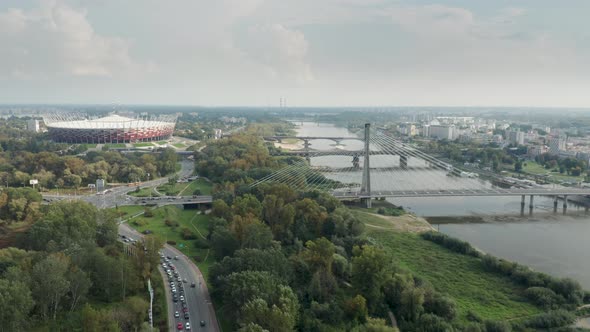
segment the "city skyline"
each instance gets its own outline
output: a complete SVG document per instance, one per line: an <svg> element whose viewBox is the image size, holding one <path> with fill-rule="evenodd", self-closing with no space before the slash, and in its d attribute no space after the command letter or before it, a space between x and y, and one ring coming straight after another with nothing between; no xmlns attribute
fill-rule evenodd
<svg viewBox="0 0 590 332"><path fill-rule="evenodd" d="M584 90L590 85L590 27L583 14L590 5L582 0L558 4L548 1L497 1L492 4L479 1L417 1L359 0L291 1L254 0L178 1L173 5L150 1L26 0L10 0L0 3L0 41L4 46L0 56L0 101L4 103L155 104L220 106L275 106L283 102L288 106L477 106L590 107L590 98Z"/></svg>

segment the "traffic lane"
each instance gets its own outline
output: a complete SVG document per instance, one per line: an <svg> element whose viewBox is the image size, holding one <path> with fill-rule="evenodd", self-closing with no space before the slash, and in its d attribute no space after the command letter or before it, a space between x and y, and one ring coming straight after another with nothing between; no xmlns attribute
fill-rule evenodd
<svg viewBox="0 0 590 332"><path fill-rule="evenodd" d="M172 260L172 262L181 279L187 279L187 283L183 283L184 293L185 298L189 312L191 327L197 328L198 327L203 331L209 331L209 325L210 318L206 309L202 301L203 297L198 291L198 287L192 288L190 286L191 282L195 282L198 286L198 282L195 278L195 276L190 273L190 268L187 267L186 260L182 257L179 256L178 260ZM177 255L174 251L168 248L164 248L164 252L165 256L174 257ZM200 323L201 319L207 323L204 327L200 327Z"/></svg>
<svg viewBox="0 0 590 332"><path fill-rule="evenodd" d="M169 278L160 264L158 268L164 282L164 288L167 306L168 310L167 309L168 315L168 331L172 331L176 330L176 319L174 316L175 307L172 299L171 290L169 284L165 281Z"/></svg>
<svg viewBox="0 0 590 332"><path fill-rule="evenodd" d="M178 264L185 274L189 275L189 288L191 279L195 281L196 287L191 289L191 291L196 297L196 306L198 313L199 321L203 319L206 323L206 330L215 331L219 331L219 329L214 309L209 296L206 284L198 267L194 264L181 252L175 248L167 246L166 248L171 254L172 258L174 254L179 257Z"/></svg>

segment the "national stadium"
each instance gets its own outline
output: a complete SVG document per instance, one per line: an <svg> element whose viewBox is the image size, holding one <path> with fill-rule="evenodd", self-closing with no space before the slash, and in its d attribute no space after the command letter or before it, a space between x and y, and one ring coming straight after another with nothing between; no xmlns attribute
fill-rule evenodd
<svg viewBox="0 0 590 332"><path fill-rule="evenodd" d="M79 114L51 114L42 116L50 136L55 142L72 143L93 143L97 144L104 143L126 143L156 141L170 138L173 134L176 122L176 116L156 116L133 118L114 114L103 117L91 119Z"/></svg>

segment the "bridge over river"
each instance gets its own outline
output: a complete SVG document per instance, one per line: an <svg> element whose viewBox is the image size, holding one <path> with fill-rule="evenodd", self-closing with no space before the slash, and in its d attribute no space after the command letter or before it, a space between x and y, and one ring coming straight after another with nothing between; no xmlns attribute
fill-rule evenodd
<svg viewBox="0 0 590 332"><path fill-rule="evenodd" d="M250 186L254 187L266 182L278 182L302 189L316 189L328 191L335 197L342 200L361 199L369 208L373 199L392 197L434 197L457 196L482 196L486 197L503 196L521 196L521 212L525 212L526 196L529 196L529 210L533 209L534 196L542 195L554 197L554 211L557 212L558 198L563 199L563 212L567 209L569 195L590 196L590 188L554 187L549 188L515 183L497 174L492 177L493 181L510 185L506 188L492 186L487 182L477 179L477 174L460 169L425 153L413 146L402 142L380 131L372 132L370 124L365 124L364 137L281 136L267 136L265 140L281 142L288 139L295 139L303 141L303 150L275 150L272 154L290 156L294 155L304 157L307 162L296 163L288 166L257 181ZM361 141L364 148L348 150L343 147L320 150L311 148L313 140L332 140L339 146L343 140L352 140ZM341 156L352 157L351 167L335 167L311 165L312 158L327 156ZM439 181L441 173L451 177L464 179L465 187L446 187L435 181L427 181L421 177L429 172L437 173ZM403 179L409 182L421 183L428 189L406 184L404 189L392 180L388 188L383 182L388 178ZM335 173L352 174L359 174L360 178L345 182L326 177ZM381 160L379 165L373 165L371 160L379 156L397 156L396 163ZM371 182L372 174L378 171L380 177L377 183ZM413 158L422 162L413 165L408 162ZM424 173L415 173L416 169L420 170Z"/></svg>

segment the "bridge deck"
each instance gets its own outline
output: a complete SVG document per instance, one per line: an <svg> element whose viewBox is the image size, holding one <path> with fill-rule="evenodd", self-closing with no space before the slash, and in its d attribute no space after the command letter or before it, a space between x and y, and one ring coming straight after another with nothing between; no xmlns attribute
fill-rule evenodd
<svg viewBox="0 0 590 332"><path fill-rule="evenodd" d="M510 196L533 195L559 196L568 195L590 195L590 189L572 188L555 189L537 188L511 189L491 188L489 189L475 189L471 190L467 189L453 190L418 190L414 191L410 190L400 191L372 191L370 195L356 191L342 191L338 190L331 192L335 197L341 199L353 198L400 197L437 197L460 196Z"/></svg>

